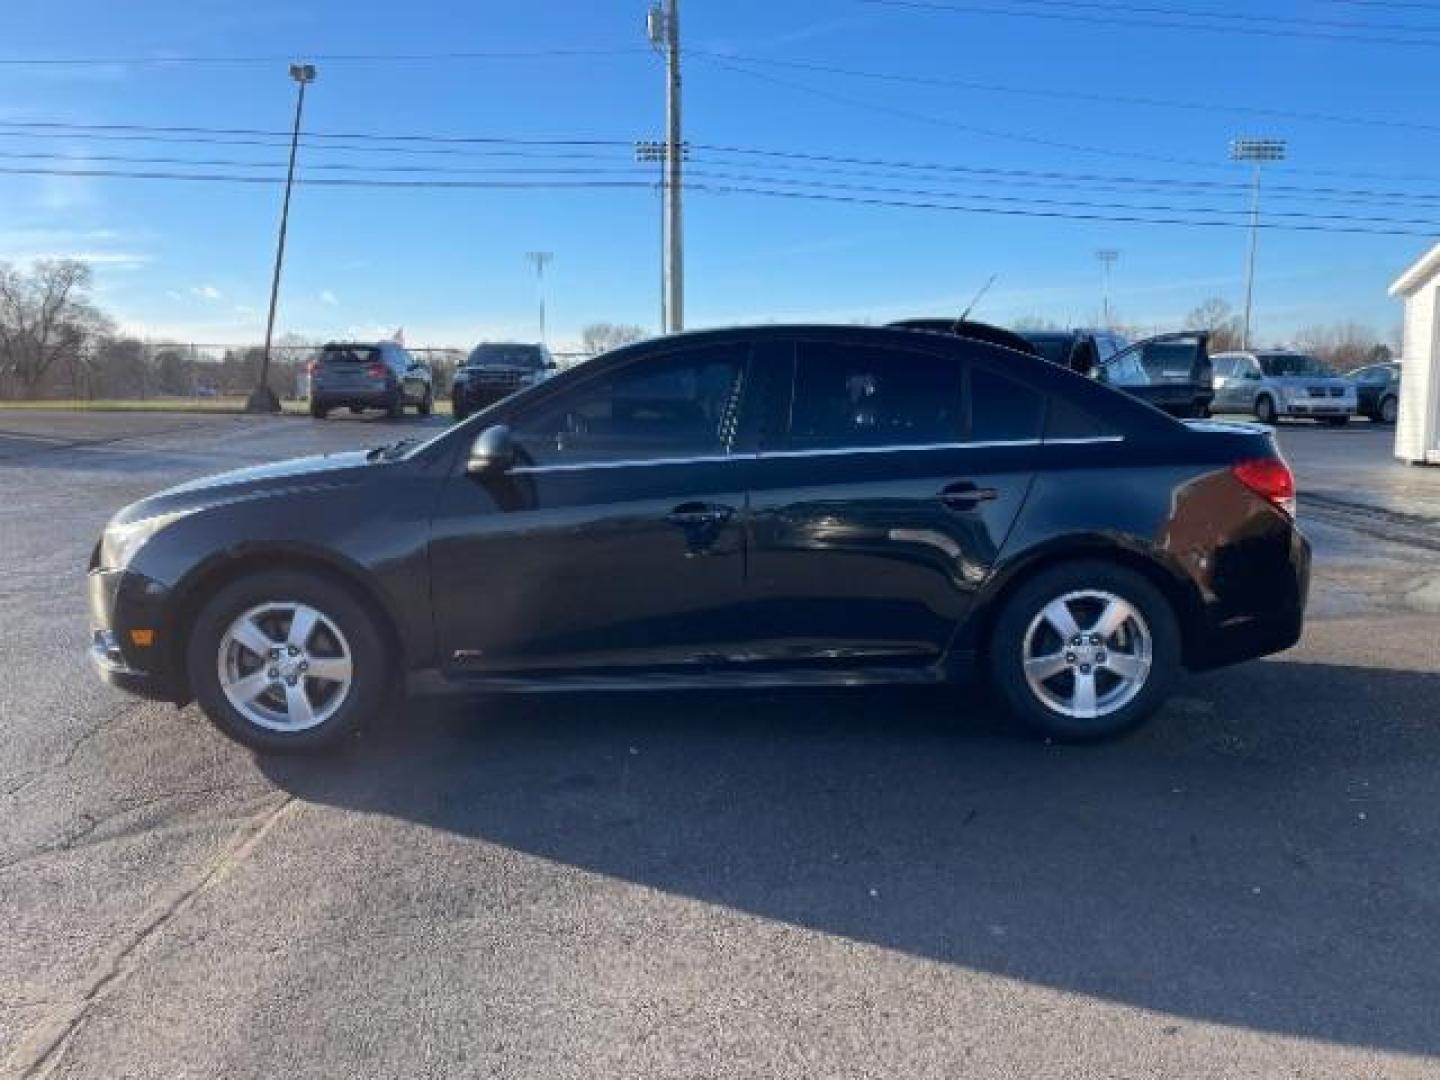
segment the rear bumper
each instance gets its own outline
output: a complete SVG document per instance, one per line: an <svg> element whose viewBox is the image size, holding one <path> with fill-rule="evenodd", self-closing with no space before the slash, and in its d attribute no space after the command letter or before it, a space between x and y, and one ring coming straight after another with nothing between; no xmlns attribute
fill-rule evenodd
<svg viewBox="0 0 1440 1080"><path fill-rule="evenodd" d="M189 699L183 679L174 666L168 607L169 591L155 581L128 570L92 570L87 583L92 634L89 655L102 681L140 697L179 703ZM142 647L136 643L136 630L150 630L152 644Z"/></svg>
<svg viewBox="0 0 1440 1080"><path fill-rule="evenodd" d="M1224 584L1224 590L1209 606L1203 626L1188 642L1185 665L1193 671L1209 670L1284 651L1300 641L1311 578L1311 546L1298 528L1291 528L1287 548L1263 552L1257 547L1238 545L1233 557L1248 564Z"/></svg>
<svg viewBox="0 0 1440 1080"><path fill-rule="evenodd" d="M384 408L389 406L401 392L399 387L383 386L384 387L346 389L321 387L311 389L311 399L313 403L325 407L342 407L355 406L373 408Z"/></svg>

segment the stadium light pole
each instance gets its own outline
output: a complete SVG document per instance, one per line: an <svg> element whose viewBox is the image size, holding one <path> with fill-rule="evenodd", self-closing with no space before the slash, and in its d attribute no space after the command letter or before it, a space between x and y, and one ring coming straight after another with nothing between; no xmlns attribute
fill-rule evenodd
<svg viewBox="0 0 1440 1080"><path fill-rule="evenodd" d="M536 273L539 310L539 328L540 342L543 346L546 342L546 312L544 286L544 269L554 258L553 252L543 251L531 251L526 253L526 258L534 265Z"/></svg>
<svg viewBox="0 0 1440 1080"><path fill-rule="evenodd" d="M1109 330L1111 321L1110 310L1110 278L1113 265L1117 260L1120 254L1117 249L1100 249L1095 252L1096 258L1100 261L1103 267L1102 326Z"/></svg>
<svg viewBox="0 0 1440 1080"><path fill-rule="evenodd" d="M1251 223L1247 265L1245 297L1242 337L1242 348L1249 349L1251 342L1251 333L1254 277L1260 213L1261 165L1265 162L1285 160L1287 146L1285 140L1266 138L1237 138L1230 142L1230 160L1250 163L1252 167L1252 192Z"/></svg>
<svg viewBox="0 0 1440 1080"><path fill-rule="evenodd" d="M298 149L298 145L306 88L316 77L316 69L313 65L296 63L289 66L289 75L298 85L298 90L286 182L284 192L270 294L265 338L259 379L247 402L246 411L254 413L275 413L280 411L279 399L268 383L271 362L273 334L288 225L288 217Z"/></svg>

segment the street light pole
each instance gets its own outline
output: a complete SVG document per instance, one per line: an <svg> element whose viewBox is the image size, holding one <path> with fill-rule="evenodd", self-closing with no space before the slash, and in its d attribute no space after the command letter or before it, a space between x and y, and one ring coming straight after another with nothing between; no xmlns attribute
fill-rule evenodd
<svg viewBox="0 0 1440 1080"><path fill-rule="evenodd" d="M288 217L298 150L298 145L306 88L316 77L316 68L309 64L290 64L289 76L298 83L298 90L286 182L283 199L269 301L264 347L258 383L247 402L246 412L273 413L280 411L280 402L268 382L271 363L273 334L288 225Z"/></svg>
<svg viewBox="0 0 1440 1080"><path fill-rule="evenodd" d="M532 251L526 253L526 258L531 261L536 270L539 313L539 335L542 346L546 343L546 314L544 284L544 269L547 264L552 261L554 256L552 252L542 251Z"/></svg>
<svg viewBox="0 0 1440 1080"><path fill-rule="evenodd" d="M1235 161L1246 162L1252 164L1252 196L1250 233L1248 250L1242 340L1242 349L1250 348L1251 336L1254 276L1260 216L1261 163L1284 160L1286 153L1286 141L1277 139L1257 138L1236 138L1230 143L1230 158Z"/></svg>
<svg viewBox="0 0 1440 1080"><path fill-rule="evenodd" d="M1095 252L1096 258L1103 264L1103 281L1102 324L1104 328L1109 329L1111 325L1110 304L1110 278L1112 266L1119 257L1119 251L1115 249L1100 249Z"/></svg>

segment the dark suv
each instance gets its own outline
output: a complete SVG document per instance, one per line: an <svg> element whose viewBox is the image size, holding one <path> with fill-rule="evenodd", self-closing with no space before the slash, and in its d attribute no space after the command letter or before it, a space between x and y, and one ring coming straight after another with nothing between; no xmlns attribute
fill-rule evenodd
<svg viewBox="0 0 1440 1080"><path fill-rule="evenodd" d="M417 691L693 688L965 683L978 673L1033 731L1076 741L1116 735L1138 724L1164 701L1182 668L1205 669L1288 648L1300 635L1310 550L1294 523L1294 483L1268 428L1175 419L1029 354L946 334L843 326L765 326L677 335L618 349L520 393L427 441L245 469L185 484L123 508L108 525L91 561L92 655L106 679L140 693L181 703L192 698L233 738L269 750L329 744L381 712L398 683ZM956 692L957 707L974 707L974 689Z"/></svg>
<svg viewBox="0 0 1440 1080"><path fill-rule="evenodd" d="M356 413L368 408L385 410L390 417L400 417L405 406L413 406L422 417L430 415L433 405L433 385L431 370L396 342L362 343L327 343L309 366L310 415L322 420L331 409L345 407Z"/></svg>
<svg viewBox="0 0 1440 1080"><path fill-rule="evenodd" d="M456 373L452 385L452 409L457 421L521 389L538 384L554 373L557 364L544 344L518 344L484 343L475 347L468 358Z"/></svg>

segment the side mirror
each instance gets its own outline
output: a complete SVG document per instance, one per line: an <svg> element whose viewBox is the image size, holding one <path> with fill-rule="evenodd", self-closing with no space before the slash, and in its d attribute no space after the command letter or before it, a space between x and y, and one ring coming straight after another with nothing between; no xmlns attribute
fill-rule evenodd
<svg viewBox="0 0 1440 1080"><path fill-rule="evenodd" d="M557 370L559 366L557 360L551 359L545 363L545 368L552 371Z"/></svg>
<svg viewBox="0 0 1440 1080"><path fill-rule="evenodd" d="M514 465L516 458L516 447L510 429L504 425L492 425L481 432L472 443L467 462L467 473L476 476L493 476L508 472Z"/></svg>

